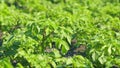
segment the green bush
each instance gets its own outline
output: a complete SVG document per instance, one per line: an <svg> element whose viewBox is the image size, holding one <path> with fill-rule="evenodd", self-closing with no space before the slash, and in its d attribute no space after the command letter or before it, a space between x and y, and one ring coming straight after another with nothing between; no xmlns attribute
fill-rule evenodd
<svg viewBox="0 0 120 68"><path fill-rule="evenodd" d="M120 66L120 12L120 4L119 0L65 0L0 0L0 66L3 68L57 68L115 68L113 67L119 68Z"/></svg>

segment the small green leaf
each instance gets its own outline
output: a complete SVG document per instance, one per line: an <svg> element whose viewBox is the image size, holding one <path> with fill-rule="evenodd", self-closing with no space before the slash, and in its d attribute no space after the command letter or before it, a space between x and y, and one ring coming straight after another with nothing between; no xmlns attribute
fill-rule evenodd
<svg viewBox="0 0 120 68"><path fill-rule="evenodd" d="M58 50L56 49L53 50L53 51L55 55L56 58L61 57L61 56Z"/></svg>
<svg viewBox="0 0 120 68"><path fill-rule="evenodd" d="M17 67L20 68L25 68L19 63L17 63Z"/></svg>
<svg viewBox="0 0 120 68"><path fill-rule="evenodd" d="M108 48L108 54L111 55L112 51L111 47L112 48L111 44Z"/></svg>
<svg viewBox="0 0 120 68"><path fill-rule="evenodd" d="M66 50L69 50L69 46L68 46L67 42L63 41L61 42L63 46L64 46Z"/></svg>
<svg viewBox="0 0 120 68"><path fill-rule="evenodd" d="M98 59L101 64L104 64L106 61L106 57L104 56L104 52Z"/></svg>
<svg viewBox="0 0 120 68"><path fill-rule="evenodd" d="M69 43L70 45L71 43L71 37L69 36L67 36L67 40Z"/></svg>
<svg viewBox="0 0 120 68"><path fill-rule="evenodd" d="M66 64L68 65L74 63L72 62L73 60L71 57L67 59Z"/></svg>
<svg viewBox="0 0 120 68"><path fill-rule="evenodd" d="M96 59L96 55L94 51L92 54L92 58L94 62Z"/></svg>
<svg viewBox="0 0 120 68"><path fill-rule="evenodd" d="M50 61L50 62L53 67L54 68L56 68L56 63L52 61Z"/></svg>

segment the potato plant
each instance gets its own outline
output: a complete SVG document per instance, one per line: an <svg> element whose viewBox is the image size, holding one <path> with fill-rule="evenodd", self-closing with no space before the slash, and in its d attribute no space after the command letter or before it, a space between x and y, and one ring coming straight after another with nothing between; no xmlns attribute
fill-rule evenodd
<svg viewBox="0 0 120 68"><path fill-rule="evenodd" d="M0 0L0 67L3 68L120 68L120 1L118 0Z"/></svg>

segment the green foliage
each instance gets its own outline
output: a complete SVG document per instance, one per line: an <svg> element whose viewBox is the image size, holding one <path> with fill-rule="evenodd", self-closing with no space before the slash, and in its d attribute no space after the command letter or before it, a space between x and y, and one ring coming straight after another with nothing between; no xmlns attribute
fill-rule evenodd
<svg viewBox="0 0 120 68"><path fill-rule="evenodd" d="M120 4L119 0L0 0L0 54L0 67L3 68L109 68L120 67L120 13Z"/></svg>

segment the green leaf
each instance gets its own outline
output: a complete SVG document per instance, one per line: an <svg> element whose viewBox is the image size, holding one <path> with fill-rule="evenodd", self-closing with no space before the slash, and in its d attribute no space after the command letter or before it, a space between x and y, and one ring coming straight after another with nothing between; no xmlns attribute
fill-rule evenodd
<svg viewBox="0 0 120 68"><path fill-rule="evenodd" d="M68 42L66 42L62 40L61 42L62 48L62 53L65 54L66 54L69 49L69 47L67 43Z"/></svg>
<svg viewBox="0 0 120 68"><path fill-rule="evenodd" d="M25 68L19 63L17 63L17 67L20 68Z"/></svg>
<svg viewBox="0 0 120 68"><path fill-rule="evenodd" d="M111 44L108 48L108 54L111 55L112 51L111 47L112 49L112 45Z"/></svg>
<svg viewBox="0 0 120 68"><path fill-rule="evenodd" d="M104 57L104 52L98 59L101 64L103 64L107 61L105 55Z"/></svg>
<svg viewBox="0 0 120 68"><path fill-rule="evenodd" d="M58 50L56 49L53 50L53 51L55 55L56 58L61 57L61 56Z"/></svg>
<svg viewBox="0 0 120 68"><path fill-rule="evenodd" d="M69 46L68 46L67 42L63 41L61 43L65 49L65 50L69 50Z"/></svg>
<svg viewBox="0 0 120 68"><path fill-rule="evenodd" d="M36 27L38 31L38 34L40 32L40 28L41 27L37 26Z"/></svg>
<svg viewBox="0 0 120 68"><path fill-rule="evenodd" d="M93 51L92 56L93 61L96 61L96 53L94 52Z"/></svg>
<svg viewBox="0 0 120 68"><path fill-rule="evenodd" d="M56 68L56 63L52 61L50 63L52 64L53 68Z"/></svg>
<svg viewBox="0 0 120 68"><path fill-rule="evenodd" d="M69 43L70 45L71 43L71 37L69 36L67 36L67 40Z"/></svg>
<svg viewBox="0 0 120 68"><path fill-rule="evenodd" d="M68 65L74 63L72 62L73 60L71 57L67 59L66 64Z"/></svg>

